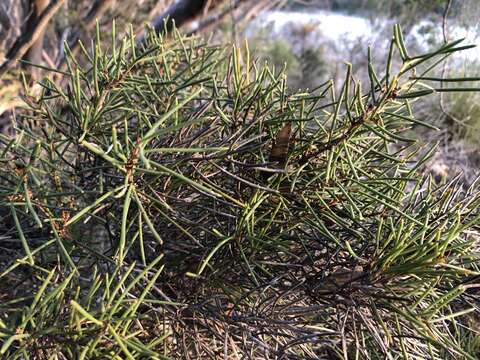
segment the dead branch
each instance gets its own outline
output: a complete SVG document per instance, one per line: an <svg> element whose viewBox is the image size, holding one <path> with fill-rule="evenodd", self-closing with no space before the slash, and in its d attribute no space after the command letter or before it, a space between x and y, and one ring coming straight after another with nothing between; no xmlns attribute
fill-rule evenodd
<svg viewBox="0 0 480 360"><path fill-rule="evenodd" d="M249 21L261 12L269 10L273 8L277 8L281 7L285 4L286 0L235 0L237 1L232 1L230 6L226 7L221 11L214 14L199 22L198 26L191 30L187 35L192 35L196 33L207 31L211 28L216 26L228 15L233 11L237 11L240 13L234 17L239 21L247 22Z"/></svg>
<svg viewBox="0 0 480 360"><path fill-rule="evenodd" d="M154 28L156 33L162 33L164 30L169 31L173 30L174 25L178 27L191 20L202 13L204 8L209 1L207 0L180 0L174 4L158 17L154 20L152 24Z"/></svg>
<svg viewBox="0 0 480 360"><path fill-rule="evenodd" d="M218 13L212 15L207 18L199 23L199 25L194 29L189 32L188 35L192 35L195 33L201 32L215 26L223 20L233 9L237 8L241 1L242 0L238 0L233 2L231 6L227 7L222 11Z"/></svg>
<svg viewBox="0 0 480 360"><path fill-rule="evenodd" d="M42 53L45 34L45 27L39 33L37 40L34 42L28 50L24 58L26 60L30 63L35 64L40 63L42 58ZM38 21L40 15L44 12L48 5L49 1L47 0L30 0L31 15L27 21L27 32L33 31L35 26ZM39 68L32 68L31 69L31 76L37 77Z"/></svg>
<svg viewBox="0 0 480 360"><path fill-rule="evenodd" d="M6 59L0 67L0 78L4 75L7 70L14 66L17 61L22 58L31 47L40 37L51 19L63 4L66 0L53 0L37 19L31 30L17 38L11 49L7 52Z"/></svg>
<svg viewBox="0 0 480 360"><path fill-rule="evenodd" d="M97 19L101 18L106 11L110 8L114 1L115 0L97 0L92 7L83 20L85 30L90 30L95 26L96 22Z"/></svg>

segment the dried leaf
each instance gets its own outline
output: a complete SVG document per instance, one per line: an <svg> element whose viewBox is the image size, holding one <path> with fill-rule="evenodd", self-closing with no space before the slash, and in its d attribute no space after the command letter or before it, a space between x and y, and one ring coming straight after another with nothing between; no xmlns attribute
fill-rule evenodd
<svg viewBox="0 0 480 360"><path fill-rule="evenodd" d="M271 150L270 154L269 161L276 162L280 165L285 165L287 158L290 146L290 141L292 130L292 123L288 121L283 127L277 134L276 138Z"/></svg>

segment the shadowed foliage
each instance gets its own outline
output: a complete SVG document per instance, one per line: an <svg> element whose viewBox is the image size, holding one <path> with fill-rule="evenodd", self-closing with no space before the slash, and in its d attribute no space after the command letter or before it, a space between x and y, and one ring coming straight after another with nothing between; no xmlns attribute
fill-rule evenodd
<svg viewBox="0 0 480 360"><path fill-rule="evenodd" d="M434 89L435 80L423 78L443 57L469 47L455 40L428 54L408 55L399 26L395 26L386 68L379 72L369 60L370 83L363 86L351 77L351 65L346 65L345 80L338 93L330 80L309 93L290 93L285 75L253 63L247 48L224 49L194 37L184 38L175 31L167 40L151 32L140 47L132 34L117 43L114 28L109 52L100 47L100 30L83 67L68 55L65 88L45 78L39 98L26 97L27 107L15 121L13 136L0 135L0 159L4 170L0 178L1 235L12 261L0 268L0 284L16 291L5 291L0 306L0 353L4 359L58 356L87 359L114 358L140 359L209 358L299 359L384 358L478 358L478 336L475 328L479 314L478 280L478 234L480 194L476 183L465 189L457 178L441 186L422 171L436 148L407 137L413 128L433 127L411 112L411 103L442 89Z"/></svg>

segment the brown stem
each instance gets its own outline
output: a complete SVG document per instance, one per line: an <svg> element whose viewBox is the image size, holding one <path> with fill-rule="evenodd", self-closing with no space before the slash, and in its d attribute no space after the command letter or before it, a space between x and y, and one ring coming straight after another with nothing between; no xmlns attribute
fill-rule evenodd
<svg viewBox="0 0 480 360"><path fill-rule="evenodd" d="M315 152L311 153L307 153L302 156L299 161L299 164L302 165L306 164L310 159L314 158L340 144L350 138L355 132L358 127L362 125L365 121L365 115L354 120L350 125L346 132L331 140L327 142L322 144Z"/></svg>

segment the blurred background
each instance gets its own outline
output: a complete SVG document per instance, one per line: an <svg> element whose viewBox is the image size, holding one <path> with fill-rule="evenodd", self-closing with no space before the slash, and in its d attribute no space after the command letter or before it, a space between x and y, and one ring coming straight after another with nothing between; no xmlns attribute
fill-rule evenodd
<svg viewBox="0 0 480 360"><path fill-rule="evenodd" d="M245 46L247 41L252 57L261 62L267 62L277 71L286 70L290 91L313 91L319 85L333 78L337 87L341 86L347 63L352 63L355 79L368 86L367 52L370 47L374 65L380 67L386 63L393 24L399 23L402 27L410 54L427 53L447 41L465 37L465 44L477 43L479 38L478 20L480 12L477 0L228 0L137 0L99 0L95 1L41 0L1 0L0 5L0 122L2 131L9 132L9 120L23 100L22 82L26 84L31 94L35 94L35 84L43 75L62 81L62 73L48 73L40 68L27 65L33 63L48 68L65 69L65 43L81 62L95 35L96 22L106 48L111 44L111 24L115 19L117 30L115 37L120 38L133 31L140 40L147 26L151 26L160 32L174 24L184 33L210 37L212 42ZM466 181L471 182L480 169L480 109L478 92L457 92L428 97L416 110L422 119L439 127L440 131L416 135L428 141L440 141L440 149L430 171L446 179L459 172L463 173ZM471 77L480 74L480 51L477 47L450 58L437 77Z"/></svg>

